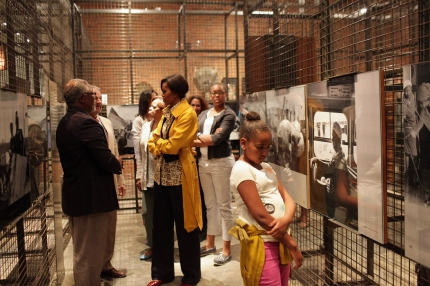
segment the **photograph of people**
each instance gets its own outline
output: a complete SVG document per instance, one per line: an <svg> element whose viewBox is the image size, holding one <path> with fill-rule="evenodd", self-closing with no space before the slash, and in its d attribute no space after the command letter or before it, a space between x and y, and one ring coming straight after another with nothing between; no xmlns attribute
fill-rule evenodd
<svg viewBox="0 0 430 286"><path fill-rule="evenodd" d="M308 98L309 128L309 163L310 185L310 202L311 208L335 219L339 222L357 230L358 226L357 172L357 165L355 156L357 147L355 136L355 119L354 76L347 76L328 82L323 82L307 85Z"/></svg>
<svg viewBox="0 0 430 286"><path fill-rule="evenodd" d="M273 91L266 91L267 119L266 121L270 128L272 135L272 145L267 160L275 170L284 186L289 190L289 193L295 202L301 206L309 207L309 194L307 190L307 158L308 154L305 151L307 143L305 140L306 136L306 131L305 86L299 86ZM301 208L302 211L300 216L296 221L300 227L306 227L308 223L307 213L305 208Z"/></svg>
<svg viewBox="0 0 430 286"><path fill-rule="evenodd" d="M430 123L430 84L428 76L430 70L430 66L427 62L422 64L410 65L403 67L403 93L402 97L403 105L404 159L405 214L405 231L408 235L405 236L405 255L425 266L430 268L430 246L429 242L430 224Z"/></svg>

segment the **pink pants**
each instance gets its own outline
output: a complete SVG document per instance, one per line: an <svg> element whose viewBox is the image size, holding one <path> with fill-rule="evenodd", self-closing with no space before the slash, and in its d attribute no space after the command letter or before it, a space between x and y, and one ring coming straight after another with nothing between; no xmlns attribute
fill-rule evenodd
<svg viewBox="0 0 430 286"><path fill-rule="evenodd" d="M290 272L290 267L291 263L284 266L280 264L279 247L279 242L264 242L266 255L265 262L260 280L260 286L287 286L289 278Z"/></svg>

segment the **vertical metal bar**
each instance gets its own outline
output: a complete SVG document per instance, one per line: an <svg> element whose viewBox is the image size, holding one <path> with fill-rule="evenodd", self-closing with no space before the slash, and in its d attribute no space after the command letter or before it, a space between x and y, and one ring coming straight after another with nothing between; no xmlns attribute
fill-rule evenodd
<svg viewBox="0 0 430 286"><path fill-rule="evenodd" d="M235 100L236 102L239 98L240 79L239 68L239 42L238 19L238 4L239 3L235 2L235 8L234 6L235 16L235 32L236 56L236 76L237 80L236 85L236 96Z"/></svg>
<svg viewBox="0 0 430 286"><path fill-rule="evenodd" d="M270 88L279 88L282 83L281 76L287 76L280 74L282 69L281 68L283 59L281 52L281 45L280 40L281 42L279 19L279 14L278 10L277 1L273 1L272 6L273 16L272 20L273 20L272 26L273 32L273 40L271 50L272 54L270 62L270 70L272 71L270 75L272 78L270 82L274 83L274 85L269 85Z"/></svg>
<svg viewBox="0 0 430 286"><path fill-rule="evenodd" d="M366 71L371 71L372 69L372 38L373 38L372 34L371 13L371 9L367 8L365 15L365 22L364 20L365 26L365 61ZM367 0L365 1L366 7L370 7L370 2L371 1Z"/></svg>
<svg viewBox="0 0 430 286"><path fill-rule="evenodd" d="M367 274L373 277L374 275L374 243L371 239L367 238L367 250L366 248L367 256L366 266L367 270Z"/></svg>
<svg viewBox="0 0 430 286"><path fill-rule="evenodd" d="M227 14L225 15L224 16L224 45L225 53L224 51L225 57L225 74L227 89L227 94L228 96L229 92L228 80L229 79L228 66L229 58L227 53L226 51L228 47L228 43L227 38L228 33L227 24L228 14ZM230 99L227 96L228 100Z"/></svg>
<svg viewBox="0 0 430 286"><path fill-rule="evenodd" d="M184 78L187 79L188 79L188 75L187 60L187 48L186 31L186 3L185 5L186 0L185 0L183 5L182 8L183 21L184 31L183 30L184 34Z"/></svg>
<svg viewBox="0 0 430 286"><path fill-rule="evenodd" d="M333 63L332 58L332 52L331 45L332 47L331 34L331 26L329 6L330 6L330 0L321 0L320 5L320 11L319 15L320 25L320 31L321 39L320 37L321 53L321 81L331 76Z"/></svg>
<svg viewBox="0 0 430 286"><path fill-rule="evenodd" d="M70 0L71 9L71 13L72 37L72 56L73 74L74 78L78 77L77 76L76 67L76 54L75 39L76 41L75 32L75 9L75 2L74 0Z"/></svg>
<svg viewBox="0 0 430 286"><path fill-rule="evenodd" d="M42 251L43 263L40 272L41 273L41 277L39 282L42 286L43 285L49 284L50 279L49 262L47 235L47 225L46 220L47 218L45 205L47 201L47 197L45 196L44 196L39 206L40 215L41 229L41 234L40 232L41 240Z"/></svg>
<svg viewBox="0 0 430 286"><path fill-rule="evenodd" d="M12 15L16 14L15 13L14 8L16 9L13 4L14 0L8 0L6 7L6 22L8 27L6 31L7 37L7 43L5 53L7 53L7 59L8 79L8 89L16 91L17 89L16 74L15 55L16 55L14 47L15 47L14 34L15 34L14 29Z"/></svg>
<svg viewBox="0 0 430 286"><path fill-rule="evenodd" d="M334 235L334 230L332 224L327 217L324 216L323 223L323 240L325 252L325 271L324 269L325 275L325 281L326 285L334 285L334 238L333 233Z"/></svg>
<svg viewBox="0 0 430 286"><path fill-rule="evenodd" d="M18 250L18 272L20 277L19 278L19 285L23 285L23 286L27 284L28 275L27 270L25 243L25 233L24 228L23 217L20 217L16 224L16 230Z"/></svg>
<svg viewBox="0 0 430 286"><path fill-rule="evenodd" d="M241 91L244 93L248 91L250 85L249 82L250 81L249 77L250 76L246 74L249 73L247 67L249 59L247 61L246 53L247 55L247 47L248 43L247 43L249 35L249 14L248 3L245 3L243 7L243 26L244 32L245 58L245 90Z"/></svg>
<svg viewBox="0 0 430 286"><path fill-rule="evenodd" d="M131 94L131 103L134 104L134 83L133 74L134 76L133 69L133 48L132 31L131 33L132 25L132 15L131 11L132 7L131 1L128 2L129 10L129 25L128 29L129 39L129 49L130 49L129 53L130 73Z"/></svg>
<svg viewBox="0 0 430 286"><path fill-rule="evenodd" d="M178 71L180 67L181 55L181 28L180 30L181 24L181 13L179 13L177 17L177 33L178 41L177 39L178 57Z"/></svg>
<svg viewBox="0 0 430 286"><path fill-rule="evenodd" d="M419 62L424 62L430 60L430 54L429 52L430 46L430 3L428 0L419 0L418 3L419 26Z"/></svg>

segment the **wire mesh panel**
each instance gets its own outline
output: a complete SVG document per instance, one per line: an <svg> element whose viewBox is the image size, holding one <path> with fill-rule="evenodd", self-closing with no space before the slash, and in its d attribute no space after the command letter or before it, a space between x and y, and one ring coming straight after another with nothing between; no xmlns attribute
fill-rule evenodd
<svg viewBox="0 0 430 286"><path fill-rule="evenodd" d="M200 1L148 1L124 2L114 1L110 2L76 1L76 12L79 17L74 28L79 32L76 44L77 74L101 88L103 93L108 94L108 104L137 104L142 88L151 87L160 94L160 79L174 73L179 73L185 76L190 86L189 95L208 93L207 87L216 81L223 81L232 88L230 101L234 101L241 90L241 79L244 75L243 54L243 29L240 29L243 19L238 10L238 6L233 1L216 1L200 3Z"/></svg>
<svg viewBox="0 0 430 286"><path fill-rule="evenodd" d="M73 77L73 56L71 15L70 2L61 0L35 1L8 0L0 2L0 96L2 104L9 104L4 99L7 94L27 98L23 116L13 124L22 129L24 148L22 155L27 161L24 172L1 174L2 189L6 182L5 177L10 175L14 182L23 181L21 192L26 194L1 212L0 219L2 230L0 234L0 285L48 285L57 278L57 255L54 225L53 186L51 152L55 157L55 132L58 119L66 111L62 108L62 90L66 81ZM13 168L11 157L13 152L11 144L14 133L7 138L2 137L0 150L1 168ZM6 129L1 134L11 134L12 130ZM60 234L64 233L60 224ZM2 113L3 124L6 119ZM10 96L9 101L15 101Z"/></svg>
<svg viewBox="0 0 430 286"><path fill-rule="evenodd" d="M244 1L244 16L246 91L253 92L283 88L327 79L348 74L383 69L385 78L383 99L385 116L387 151L387 214L388 218L387 229L388 244L380 245L352 230L338 225L317 213L311 212L310 226L305 229L297 228L296 237L308 258L303 267L293 274L293 278L305 285L429 285L425 275L415 275L416 263L404 256L405 241L404 220L403 165L404 152L403 147L402 100L403 93L401 67L408 64L428 60L428 39L429 35L428 22L429 6L427 1L402 0L394 1L356 1L318 0L282 1Z"/></svg>

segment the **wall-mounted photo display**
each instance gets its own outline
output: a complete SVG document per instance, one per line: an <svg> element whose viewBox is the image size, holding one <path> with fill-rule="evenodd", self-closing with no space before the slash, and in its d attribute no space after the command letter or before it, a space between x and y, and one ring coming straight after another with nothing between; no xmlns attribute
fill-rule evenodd
<svg viewBox="0 0 430 286"><path fill-rule="evenodd" d="M27 96L24 94L6 91L0 91L0 122L1 126L0 131L0 211L12 204L21 198L26 194L30 192L30 181L27 174L28 158L28 154L26 146L26 141L28 137L27 108Z"/></svg>
<svg viewBox="0 0 430 286"><path fill-rule="evenodd" d="M272 132L272 149L267 159L277 173L278 176L296 203L306 208L309 208L307 181L307 152L305 151L307 147L306 120L305 97L305 86L298 86L286 89L266 91L266 104L267 108L266 112L267 116L266 123L269 125Z"/></svg>
<svg viewBox="0 0 430 286"><path fill-rule="evenodd" d="M375 240L381 243L387 243L387 216L386 212L387 208L386 175L386 135L384 107L384 103L381 95L384 94L384 76L383 71L375 71L357 74L355 77L355 88L356 140L358 147L354 149L354 160L357 165L358 215L358 231L362 234Z"/></svg>
<svg viewBox="0 0 430 286"><path fill-rule="evenodd" d="M242 123L245 119L245 117L248 111L253 111L258 113L263 121L266 121L266 92L264 91L262 92L257 92L249 94L245 94L240 97L239 104L240 104L239 108L240 122Z"/></svg>
<svg viewBox="0 0 430 286"><path fill-rule="evenodd" d="M119 153L120 155L133 153L134 148L133 139L131 133L133 120L134 120L138 113L138 105L108 105L106 110L107 114L107 118L111 121L113 126L115 137L117 141Z"/></svg>
<svg viewBox="0 0 430 286"><path fill-rule="evenodd" d="M410 258L430 268L430 158L430 80L428 76L430 72L430 63L423 63L403 67L403 94L402 98L403 108L404 160L405 216L405 255Z"/></svg>
<svg viewBox="0 0 430 286"><path fill-rule="evenodd" d="M42 174L47 173L43 165L43 161L48 155L48 133L48 128L46 112L46 106L28 106L27 109L28 135L28 139L26 140L29 163L29 173L31 181L31 199L32 201L47 190Z"/></svg>
<svg viewBox="0 0 430 286"><path fill-rule="evenodd" d="M356 150L355 129L355 111L354 74L330 80L307 85L307 100L309 131L309 172L310 202L311 208L356 230L358 229L357 193L357 164L354 155ZM350 205L342 204L342 195L347 196L356 203Z"/></svg>
<svg viewBox="0 0 430 286"><path fill-rule="evenodd" d="M383 194L382 142L381 87L381 78L380 71L368 73L347 75L320 82L307 85L307 104L309 128L309 172L310 202L311 208L379 242L384 243L385 236L384 227L384 204L386 200Z"/></svg>

